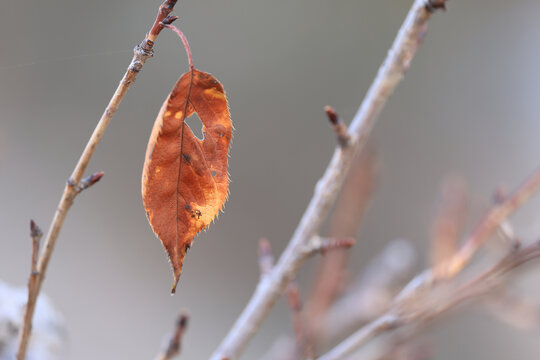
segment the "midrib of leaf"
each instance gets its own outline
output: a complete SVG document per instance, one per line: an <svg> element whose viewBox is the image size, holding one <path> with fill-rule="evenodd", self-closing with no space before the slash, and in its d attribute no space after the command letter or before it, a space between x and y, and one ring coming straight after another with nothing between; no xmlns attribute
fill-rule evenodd
<svg viewBox="0 0 540 360"><path fill-rule="evenodd" d="M177 245L179 236L179 199L180 189L181 175L183 160L184 131L185 126L185 122L187 111L188 105L190 101L191 92L193 84L194 74L194 69L192 66L190 69L190 78L188 91L186 95L185 104L183 113L181 121L182 121L180 140L179 168L178 173L176 189L176 208L175 212L176 230L176 234L175 239ZM176 253L178 250L177 246L175 246ZM175 255L178 256L178 254Z"/></svg>

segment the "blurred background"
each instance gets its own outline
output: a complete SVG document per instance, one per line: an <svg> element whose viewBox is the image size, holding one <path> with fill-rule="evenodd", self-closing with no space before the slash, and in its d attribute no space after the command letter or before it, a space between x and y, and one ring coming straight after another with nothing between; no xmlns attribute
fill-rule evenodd
<svg viewBox="0 0 540 360"><path fill-rule="evenodd" d="M63 315L68 333L69 358L82 360L123 358L150 359L156 354L180 309L189 309L192 318L182 351L184 359L205 359L219 343L248 300L258 280L257 250L259 237L268 237L277 256L292 234L333 151L336 140L322 109L332 104L348 124L355 112L413 1L299 0L291 1L206 0L178 2L175 13L192 47L195 66L216 76L226 88L235 130L230 159L231 187L225 212L207 231L199 235L187 257L177 295L169 296L172 277L165 253L147 223L140 198L140 180L147 140L159 108L179 76L187 70L187 59L179 38L167 30L158 39L155 58L149 60L115 116L87 171L105 171L101 183L79 195L67 218L45 280L44 291ZM429 232L442 179L449 173L461 173L470 186L472 224L489 203L492 191L501 184L514 188L539 165L540 60L540 2L531 0L452 0L447 12L434 15L426 38L404 80L384 110L371 138L381 166L380 180L352 252L350 272L356 274L395 237L410 239L419 253L417 271L426 267ZM95 125L131 59L133 47L141 41L154 19L160 0L45 0L0 2L0 31L3 35L0 72L0 279L15 285L26 285L30 264L29 218L47 230L65 183ZM439 359L531 358L540 351L537 333L516 331L479 312L464 311L435 324L429 334ZM259 359L281 333L293 333L287 304L281 300L245 352L245 359ZM517 235L526 242L540 237L539 200L529 203L513 220ZM520 284L530 296L540 296L539 273L532 270ZM302 289L310 288L312 261L297 277Z"/></svg>

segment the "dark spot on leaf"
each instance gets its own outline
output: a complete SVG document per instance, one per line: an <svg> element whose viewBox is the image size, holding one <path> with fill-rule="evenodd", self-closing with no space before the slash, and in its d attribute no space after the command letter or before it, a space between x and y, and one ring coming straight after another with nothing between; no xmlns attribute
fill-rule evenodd
<svg viewBox="0 0 540 360"><path fill-rule="evenodd" d="M191 211L191 206L188 204L186 204L185 207L185 209L189 211L190 209Z"/></svg>
<svg viewBox="0 0 540 360"><path fill-rule="evenodd" d="M183 154L183 157L187 164L190 164L191 160L190 156L187 154Z"/></svg>

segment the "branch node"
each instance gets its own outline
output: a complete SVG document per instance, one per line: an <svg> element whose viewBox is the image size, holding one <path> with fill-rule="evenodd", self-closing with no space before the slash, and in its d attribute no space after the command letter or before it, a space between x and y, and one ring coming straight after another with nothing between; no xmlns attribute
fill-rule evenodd
<svg viewBox="0 0 540 360"><path fill-rule="evenodd" d="M326 106L324 109L328 118L337 137L340 147L347 147L350 142L350 135L346 126L338 115L334 108L330 106Z"/></svg>
<svg viewBox="0 0 540 360"><path fill-rule="evenodd" d="M140 72L144 63L146 59L150 58L154 56L153 46L154 44L152 40L147 40L138 45L134 49L134 55L133 59L128 68L128 71L136 73Z"/></svg>
<svg viewBox="0 0 540 360"><path fill-rule="evenodd" d="M446 11L446 0L427 0L426 3L425 7L428 12L433 13L439 9L441 9L444 11Z"/></svg>
<svg viewBox="0 0 540 360"><path fill-rule="evenodd" d="M104 173L105 172L101 171L92 174L85 178L81 180L80 187L80 191L84 190L88 188L98 182L103 177Z"/></svg>
<svg viewBox="0 0 540 360"><path fill-rule="evenodd" d="M32 239L36 239L41 237L43 234L42 230L40 228L34 221L35 220L30 220L30 228L31 232L30 235Z"/></svg>
<svg viewBox="0 0 540 360"><path fill-rule="evenodd" d="M347 249L351 247L355 244L355 239L351 237L340 237L322 238L319 236L314 236L311 240L308 246L307 251L310 255L314 253L319 252L323 255L325 255L327 251L340 248Z"/></svg>
<svg viewBox="0 0 540 360"><path fill-rule="evenodd" d="M103 177L104 173L105 172L101 171L92 174L84 178L79 182L81 183L76 183L73 178L70 177L67 181L68 186L72 187L74 190L76 195L95 184L96 183Z"/></svg>
<svg viewBox="0 0 540 360"><path fill-rule="evenodd" d="M180 17L177 16L168 16L162 20L161 23L163 26L172 24L175 21Z"/></svg>

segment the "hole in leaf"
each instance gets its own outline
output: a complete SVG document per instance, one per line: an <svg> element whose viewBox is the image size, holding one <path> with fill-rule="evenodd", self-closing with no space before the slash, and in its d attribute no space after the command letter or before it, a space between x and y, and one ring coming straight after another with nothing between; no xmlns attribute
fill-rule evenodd
<svg viewBox="0 0 540 360"><path fill-rule="evenodd" d="M211 175L212 173L212 177L215 177L216 176L216 172L214 171L212 171Z"/></svg>
<svg viewBox="0 0 540 360"><path fill-rule="evenodd" d="M202 123L197 113L195 111L189 118L185 119L186 124L190 127L194 134L199 140L203 140L204 136L202 130Z"/></svg>

